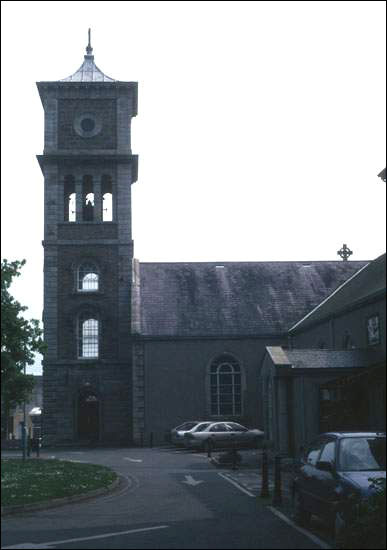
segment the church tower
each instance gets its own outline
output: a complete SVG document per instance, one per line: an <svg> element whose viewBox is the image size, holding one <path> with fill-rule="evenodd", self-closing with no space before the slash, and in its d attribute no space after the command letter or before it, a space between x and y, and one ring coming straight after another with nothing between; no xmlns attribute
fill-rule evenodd
<svg viewBox="0 0 387 550"><path fill-rule="evenodd" d="M118 81L106 76L94 63L89 30L89 41L82 66L71 76L60 81L36 83L44 109L45 122L43 154L37 157L44 176L44 337L47 347L43 365L43 434L45 444L81 442L117 443L131 441L132 380L131 349L131 280L133 253L131 226L131 184L137 180L138 157L131 152L131 118L137 115L137 83Z"/></svg>

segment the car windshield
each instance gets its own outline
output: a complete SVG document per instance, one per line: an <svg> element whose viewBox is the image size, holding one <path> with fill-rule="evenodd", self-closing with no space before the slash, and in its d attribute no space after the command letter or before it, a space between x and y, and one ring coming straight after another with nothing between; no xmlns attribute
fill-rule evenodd
<svg viewBox="0 0 387 550"><path fill-rule="evenodd" d="M340 443L338 469L342 471L384 471L386 468L386 439L382 437L375 438L369 437L350 437L342 439Z"/></svg>
<svg viewBox="0 0 387 550"><path fill-rule="evenodd" d="M186 431L190 430L195 427L198 423L196 422L187 422L177 427L176 430L181 431Z"/></svg>
<svg viewBox="0 0 387 550"><path fill-rule="evenodd" d="M205 430L211 423L209 422L207 423L199 424L194 431L196 432L200 432Z"/></svg>

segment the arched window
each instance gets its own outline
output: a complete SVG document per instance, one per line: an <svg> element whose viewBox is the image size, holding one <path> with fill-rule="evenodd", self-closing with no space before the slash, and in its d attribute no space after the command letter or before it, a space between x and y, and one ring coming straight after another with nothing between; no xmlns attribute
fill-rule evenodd
<svg viewBox="0 0 387 550"><path fill-rule="evenodd" d="M83 178L83 221L94 221L94 199L93 178L89 175L85 175Z"/></svg>
<svg viewBox="0 0 387 550"><path fill-rule="evenodd" d="M211 365L210 372L211 415L218 416L238 416L242 414L242 400L241 377L241 369L239 364L233 356L227 354L223 354L214 360Z"/></svg>
<svg viewBox="0 0 387 550"><path fill-rule="evenodd" d="M78 332L78 354L79 358L97 358L99 355L99 320L86 313L79 317Z"/></svg>
<svg viewBox="0 0 387 550"><path fill-rule="evenodd" d="M87 292L98 291L99 287L99 277L98 270L95 264L91 263L84 263L79 267L78 272L78 291Z"/></svg>
<svg viewBox="0 0 387 550"><path fill-rule="evenodd" d="M104 174L102 177L102 218L103 222L109 221L113 221L113 197L112 184L112 180L111 176Z"/></svg>
<svg viewBox="0 0 387 550"><path fill-rule="evenodd" d="M64 221L75 222L76 220L76 199L75 184L75 180L74 176L70 175L66 175L64 179Z"/></svg>
<svg viewBox="0 0 387 550"><path fill-rule="evenodd" d="M347 331L345 334L343 341L343 348L346 350L356 349L352 338L349 332Z"/></svg>

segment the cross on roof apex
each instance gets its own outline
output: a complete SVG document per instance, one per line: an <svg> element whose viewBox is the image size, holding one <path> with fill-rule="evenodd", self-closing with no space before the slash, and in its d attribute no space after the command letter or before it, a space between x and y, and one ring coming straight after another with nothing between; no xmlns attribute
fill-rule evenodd
<svg viewBox="0 0 387 550"><path fill-rule="evenodd" d="M338 251L337 250L337 254L341 257L343 261L347 261L349 257L349 256L353 254L353 251L352 251L348 248L346 244L343 244L342 248Z"/></svg>

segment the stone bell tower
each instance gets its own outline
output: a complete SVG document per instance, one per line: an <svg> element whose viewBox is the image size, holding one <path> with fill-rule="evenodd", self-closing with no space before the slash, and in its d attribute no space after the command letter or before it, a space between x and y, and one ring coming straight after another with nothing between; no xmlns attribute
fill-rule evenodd
<svg viewBox="0 0 387 550"><path fill-rule="evenodd" d="M44 153L37 157L44 176L44 336L47 348L43 364L43 435L45 444L54 444L78 442L123 443L131 440L132 379L131 350L131 281L133 250L131 230L131 184L137 180L138 157L131 152L131 120L137 113L137 83L117 81L106 76L94 63L89 30L89 41L83 63L74 74L60 81L37 83L45 118Z"/></svg>

